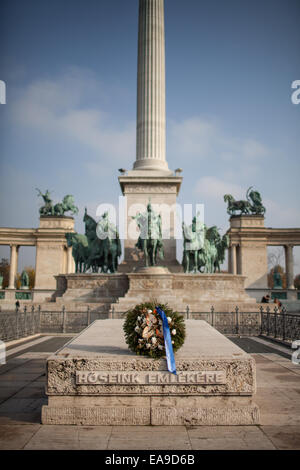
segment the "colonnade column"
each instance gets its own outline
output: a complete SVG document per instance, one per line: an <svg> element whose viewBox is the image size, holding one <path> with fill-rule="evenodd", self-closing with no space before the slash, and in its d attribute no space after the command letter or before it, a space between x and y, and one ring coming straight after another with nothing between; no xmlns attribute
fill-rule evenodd
<svg viewBox="0 0 300 470"><path fill-rule="evenodd" d="M11 245L10 248L10 265L9 280L9 284L8 289L15 289L15 281L17 272L18 260L18 251L19 247L16 245Z"/></svg>
<svg viewBox="0 0 300 470"><path fill-rule="evenodd" d="M74 272L73 267L72 247L67 246L67 274L73 273Z"/></svg>
<svg viewBox="0 0 300 470"><path fill-rule="evenodd" d="M231 273L235 275L237 274L237 262L236 249L236 245L231 245L230 251L231 253Z"/></svg>
<svg viewBox="0 0 300 470"><path fill-rule="evenodd" d="M294 277L293 256L293 246L291 245L286 245L284 246L285 250L285 254L286 272L286 277L287 289L294 289Z"/></svg>
<svg viewBox="0 0 300 470"><path fill-rule="evenodd" d="M165 41L164 18L164 0L139 0L139 24L138 47L138 66L137 89L137 136L136 161L134 165L134 169L141 170L168 170L168 166L166 160L166 121L165 98Z"/></svg>

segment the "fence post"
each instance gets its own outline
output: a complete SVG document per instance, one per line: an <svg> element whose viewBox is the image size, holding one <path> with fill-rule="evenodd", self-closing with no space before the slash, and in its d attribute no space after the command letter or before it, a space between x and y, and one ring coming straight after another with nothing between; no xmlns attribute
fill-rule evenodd
<svg viewBox="0 0 300 470"><path fill-rule="evenodd" d="M87 326L91 325L90 324L91 317L90 316L90 308L88 305L87 310Z"/></svg>
<svg viewBox="0 0 300 470"><path fill-rule="evenodd" d="M266 308L267 316L267 336L270 336L270 308L268 307Z"/></svg>
<svg viewBox="0 0 300 470"><path fill-rule="evenodd" d="M215 322L215 311L213 305L211 308L211 324L214 328Z"/></svg>
<svg viewBox="0 0 300 470"><path fill-rule="evenodd" d="M62 309L63 319L62 328L62 332L65 333L66 331L66 313L65 306L63 306Z"/></svg>
<svg viewBox="0 0 300 470"><path fill-rule="evenodd" d="M236 321L236 334L239 334L239 308L237 305L235 309Z"/></svg>
<svg viewBox="0 0 300 470"><path fill-rule="evenodd" d="M190 310L188 305L187 304L186 311L186 316L188 320L190 317Z"/></svg>
<svg viewBox="0 0 300 470"><path fill-rule="evenodd" d="M41 307L39 304L38 309L38 318L39 332L41 332Z"/></svg>
<svg viewBox="0 0 300 470"><path fill-rule="evenodd" d="M15 316L16 318L16 339L20 338L19 337L19 318L18 309L16 308Z"/></svg>
<svg viewBox="0 0 300 470"><path fill-rule="evenodd" d="M32 305L31 310L31 334L34 335L35 333L35 328L34 313L34 305Z"/></svg>
<svg viewBox="0 0 300 470"><path fill-rule="evenodd" d="M283 327L283 333L282 337L283 341L285 341L286 335L286 319L285 310L283 307L282 311L282 315Z"/></svg>
<svg viewBox="0 0 300 470"><path fill-rule="evenodd" d="M26 338L27 334L27 308L28 307L24 306L24 335Z"/></svg>
<svg viewBox="0 0 300 470"><path fill-rule="evenodd" d="M274 338L278 337L277 336L277 317L278 309L276 305L274 308Z"/></svg>
<svg viewBox="0 0 300 470"><path fill-rule="evenodd" d="M261 323L260 328L260 335L264 334L263 333L263 316L264 310L262 306L260 306L260 319Z"/></svg>

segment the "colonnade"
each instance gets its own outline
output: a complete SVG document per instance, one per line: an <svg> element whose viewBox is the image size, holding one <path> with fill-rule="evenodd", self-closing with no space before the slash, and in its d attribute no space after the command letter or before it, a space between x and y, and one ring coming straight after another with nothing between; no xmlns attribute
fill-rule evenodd
<svg viewBox="0 0 300 470"><path fill-rule="evenodd" d="M241 260L241 251L243 247L236 243L232 243L228 250L229 262L229 269L230 273L235 274L240 274L242 275L247 273L243 272L243 268ZM294 246L291 244L283 245L284 249L285 257L285 269L286 275L287 289L294 289L294 263L293 250ZM267 245L266 248L267 251Z"/></svg>
<svg viewBox="0 0 300 470"><path fill-rule="evenodd" d="M16 279L18 271L18 266L19 250L22 245L12 244L10 246L10 259L9 282L8 289L15 289L16 287ZM69 274L73 272L74 272L74 266L72 254L72 247L65 247L67 259L66 264L66 273Z"/></svg>

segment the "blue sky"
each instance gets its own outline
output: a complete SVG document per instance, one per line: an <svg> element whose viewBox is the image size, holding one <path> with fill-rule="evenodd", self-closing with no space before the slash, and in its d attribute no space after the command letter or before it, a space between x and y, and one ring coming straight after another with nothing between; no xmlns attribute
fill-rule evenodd
<svg viewBox="0 0 300 470"><path fill-rule="evenodd" d="M2 0L0 10L0 79L7 83L7 105L0 105L0 225L14 227L37 227L39 202L35 188L50 189L56 202L67 193L74 194L80 213L76 220L77 231L83 231L82 217L84 206L93 216L99 203L117 203L120 191L117 179L119 167L131 169L135 156L136 86L138 0ZM167 157L170 168L182 167L184 179L179 199L181 203L205 203L206 224L216 224L225 231L229 225L222 194L230 192L237 198L244 197L247 187L254 185L261 193L267 208L266 225L280 227L300 227L299 195L300 106L291 103L291 82L300 79L300 0L184 0L165 0L167 111ZM30 251L23 250L23 263L30 261ZM8 252L0 248L0 256Z"/></svg>

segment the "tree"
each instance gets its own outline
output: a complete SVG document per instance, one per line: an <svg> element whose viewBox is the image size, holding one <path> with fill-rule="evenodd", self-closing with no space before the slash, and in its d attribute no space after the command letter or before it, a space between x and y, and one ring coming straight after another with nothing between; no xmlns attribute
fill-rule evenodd
<svg viewBox="0 0 300 470"><path fill-rule="evenodd" d="M6 258L2 258L0 264L0 272L3 277L3 281L2 286L3 289L7 288L9 284L9 277L10 265L7 259Z"/></svg>
<svg viewBox="0 0 300 470"><path fill-rule="evenodd" d="M294 285L296 289L300 290L300 274L297 274L294 279Z"/></svg>
<svg viewBox="0 0 300 470"><path fill-rule="evenodd" d="M270 269L274 268L276 266L280 265L284 262L283 257L283 252L282 247L272 247L270 250L269 254L268 252L268 265Z"/></svg>

